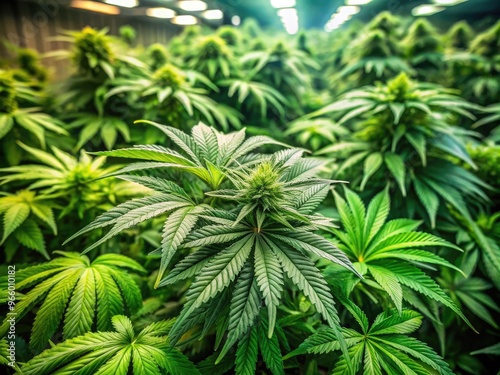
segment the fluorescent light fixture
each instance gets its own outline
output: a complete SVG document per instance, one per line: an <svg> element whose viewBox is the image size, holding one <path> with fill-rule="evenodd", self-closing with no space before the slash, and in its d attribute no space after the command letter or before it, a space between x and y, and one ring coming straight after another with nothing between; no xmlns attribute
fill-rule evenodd
<svg viewBox="0 0 500 375"><path fill-rule="evenodd" d="M174 10L162 7L158 7L156 8L148 8L146 11L146 15L151 17L167 19L172 18L176 16L176 12Z"/></svg>
<svg viewBox="0 0 500 375"><path fill-rule="evenodd" d="M271 3L272 7L277 8L290 8L295 6L296 4L296 0L271 0Z"/></svg>
<svg viewBox="0 0 500 375"><path fill-rule="evenodd" d="M278 15L281 19L283 23L296 22L298 22L298 17L297 10L294 8L285 8L283 9L279 9L278 11Z"/></svg>
<svg viewBox="0 0 500 375"><path fill-rule="evenodd" d="M232 25L237 26L239 26L241 23L241 18L237 15L236 15L232 17L231 20Z"/></svg>
<svg viewBox="0 0 500 375"><path fill-rule="evenodd" d="M446 8L428 4L424 4L413 8L411 12L413 16L426 16L435 14L444 10Z"/></svg>
<svg viewBox="0 0 500 375"><path fill-rule="evenodd" d="M346 0L345 3L347 5L365 5L373 1L371 0Z"/></svg>
<svg viewBox="0 0 500 375"><path fill-rule="evenodd" d="M451 6L459 4L468 1L466 0L432 0L434 4L438 5L447 6Z"/></svg>
<svg viewBox="0 0 500 375"><path fill-rule="evenodd" d="M70 4L71 7L86 10L105 14L116 15L120 14L120 10L118 7L111 5L93 1L73 0Z"/></svg>
<svg viewBox="0 0 500 375"><path fill-rule="evenodd" d="M207 5L204 1L198 0L185 0L183 1L179 1L178 4L179 8L180 8L187 11L203 11L207 9Z"/></svg>
<svg viewBox="0 0 500 375"><path fill-rule="evenodd" d="M298 23L290 25L285 25L285 29L289 34L293 35L297 33L299 29Z"/></svg>
<svg viewBox="0 0 500 375"><path fill-rule="evenodd" d="M358 6L349 5L351 6L341 6L337 9L337 13L340 14L344 14L352 16L360 12L360 7Z"/></svg>
<svg viewBox="0 0 500 375"><path fill-rule="evenodd" d="M104 2L111 5L114 5L122 7L129 8L137 7L139 4L138 0L105 0Z"/></svg>
<svg viewBox="0 0 500 375"><path fill-rule="evenodd" d="M207 10L202 13L202 15L205 19L214 20L222 19L223 17L223 13L222 11L217 9L212 9L214 10Z"/></svg>
<svg viewBox="0 0 500 375"><path fill-rule="evenodd" d="M351 15L343 13L341 14L337 13L333 15L332 14L331 21L333 21L343 23L351 19L352 17Z"/></svg>
<svg viewBox="0 0 500 375"><path fill-rule="evenodd" d="M194 16L190 15L180 15L175 17L170 21L174 24L179 25L193 25L198 23L198 19Z"/></svg>

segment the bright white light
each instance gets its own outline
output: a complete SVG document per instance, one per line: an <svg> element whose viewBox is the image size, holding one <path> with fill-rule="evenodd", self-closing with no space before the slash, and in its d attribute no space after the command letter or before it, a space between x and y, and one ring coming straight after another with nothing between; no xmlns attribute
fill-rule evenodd
<svg viewBox="0 0 500 375"><path fill-rule="evenodd" d="M278 16L280 16L282 18L293 18L298 17L297 12L298 11L294 8L286 8L278 10Z"/></svg>
<svg viewBox="0 0 500 375"><path fill-rule="evenodd" d="M180 15L175 17L170 21L174 24L179 25L193 25L198 23L198 19L195 17L191 15Z"/></svg>
<svg viewBox="0 0 500 375"><path fill-rule="evenodd" d="M238 16L236 15L231 18L231 23L235 26L239 26L241 23L241 18Z"/></svg>
<svg viewBox="0 0 500 375"><path fill-rule="evenodd" d="M116 15L120 14L120 9L115 6L97 2L93 1L73 0L70 4L71 7L86 10L105 14Z"/></svg>
<svg viewBox="0 0 500 375"><path fill-rule="evenodd" d="M336 29L337 29L342 25L332 25L326 24L324 29L325 29L326 32L330 32Z"/></svg>
<svg viewBox="0 0 500 375"><path fill-rule="evenodd" d="M281 19L281 20L284 24L293 23L298 23L298 17L297 10L293 8L285 8L287 9L282 9L278 10L278 15Z"/></svg>
<svg viewBox="0 0 500 375"><path fill-rule="evenodd" d="M179 8L180 8L187 11L203 11L207 9L207 5L204 1L198 0L185 0L183 1L179 1L178 4Z"/></svg>
<svg viewBox="0 0 500 375"><path fill-rule="evenodd" d="M138 0L105 0L105 3L112 5L120 6L123 7L127 8L131 8L135 7L139 5Z"/></svg>
<svg viewBox="0 0 500 375"><path fill-rule="evenodd" d="M346 14L351 16L356 14L359 13L360 9L360 7L358 6L341 6L337 9L337 13L342 14Z"/></svg>
<svg viewBox="0 0 500 375"><path fill-rule="evenodd" d="M371 0L346 0L345 3L347 5L364 5L369 3L373 1Z"/></svg>
<svg viewBox="0 0 500 375"><path fill-rule="evenodd" d="M292 35L297 33L299 29L299 28L298 24L293 24L291 25L285 26L286 31L290 34Z"/></svg>
<svg viewBox="0 0 500 375"><path fill-rule="evenodd" d="M223 17L223 13L222 11L217 9L212 9L214 10L207 10L202 13L202 15L205 19L214 20L222 19Z"/></svg>
<svg viewBox="0 0 500 375"><path fill-rule="evenodd" d="M158 7L156 8L150 8L146 10L146 15L151 17L167 19L175 17L176 13L175 11L167 8L162 7Z"/></svg>
<svg viewBox="0 0 500 375"><path fill-rule="evenodd" d="M434 4L446 6L451 6L459 4L468 1L466 0L432 0Z"/></svg>
<svg viewBox="0 0 500 375"><path fill-rule="evenodd" d="M295 6L296 4L296 0L271 0L271 5L275 8L290 8Z"/></svg>
<svg viewBox="0 0 500 375"><path fill-rule="evenodd" d="M336 28L342 25L347 20L335 19L330 19L332 20L328 21L327 26L330 28Z"/></svg>
<svg viewBox="0 0 500 375"><path fill-rule="evenodd" d="M432 15L442 11L446 8L437 6L426 4L415 7L411 10L413 11L411 12L413 16L423 16Z"/></svg>
<svg viewBox="0 0 500 375"><path fill-rule="evenodd" d="M338 22L343 23L351 19L352 17L351 15L343 13L341 14L337 13L333 15L332 14L331 20L334 21Z"/></svg>

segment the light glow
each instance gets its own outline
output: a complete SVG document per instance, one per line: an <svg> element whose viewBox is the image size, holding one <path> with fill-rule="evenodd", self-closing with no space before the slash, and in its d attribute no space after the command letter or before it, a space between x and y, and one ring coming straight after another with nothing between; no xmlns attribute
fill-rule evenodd
<svg viewBox="0 0 500 375"><path fill-rule="evenodd" d="M426 16L435 14L444 10L446 8L428 4L424 4L413 8L411 12L413 16Z"/></svg>
<svg viewBox="0 0 500 375"><path fill-rule="evenodd" d="M368 4L372 2L372 0L346 0L345 3L347 5L364 5Z"/></svg>
<svg viewBox="0 0 500 375"><path fill-rule="evenodd" d="M172 18L176 16L176 12L174 10L162 7L158 7L156 8L150 8L146 10L146 15L151 17L167 19Z"/></svg>
<svg viewBox="0 0 500 375"><path fill-rule="evenodd" d="M93 1L79 0L73 0L69 5L74 8L86 10L105 14L116 15L120 14L120 10L118 7L111 5L97 2Z"/></svg>
<svg viewBox="0 0 500 375"><path fill-rule="evenodd" d="M278 12L278 16L283 20L296 19L298 20L298 17L297 10L293 8L288 8L284 9L280 9Z"/></svg>
<svg viewBox="0 0 500 375"><path fill-rule="evenodd" d="M191 15L180 15L175 17L170 21L174 24L179 25L193 25L198 23L198 19L195 17Z"/></svg>
<svg viewBox="0 0 500 375"><path fill-rule="evenodd" d="M356 14L360 12L360 7L358 6L354 6L350 5L352 6L341 6L337 9L337 13L340 14L345 14L351 16Z"/></svg>
<svg viewBox="0 0 500 375"><path fill-rule="evenodd" d="M217 9L212 9L214 10L207 10L202 13L202 15L205 19L214 20L218 20L223 18L223 13L222 11Z"/></svg>
<svg viewBox="0 0 500 375"><path fill-rule="evenodd" d="M290 34L293 35L297 33L299 29L298 23L294 23L296 24L285 25L285 29L289 35Z"/></svg>
<svg viewBox="0 0 500 375"><path fill-rule="evenodd" d="M203 11L207 9L207 5L204 1L198 0L186 0L182 1L179 1L178 4L179 8L188 11Z"/></svg>
<svg viewBox="0 0 500 375"><path fill-rule="evenodd" d="M434 4L438 5L447 6L452 6L457 5L461 3L468 1L466 0L432 0Z"/></svg>
<svg viewBox="0 0 500 375"><path fill-rule="evenodd" d="M338 22L343 23L351 19L352 17L352 16L347 14L343 14L335 13L331 18L332 21L334 21Z"/></svg>
<svg viewBox="0 0 500 375"><path fill-rule="evenodd" d="M105 0L105 3L122 7L129 8L137 7L139 4L138 0Z"/></svg>
<svg viewBox="0 0 500 375"><path fill-rule="evenodd" d="M271 0L271 6L275 8L290 8L295 6L296 4L296 0Z"/></svg>
<svg viewBox="0 0 500 375"><path fill-rule="evenodd" d="M236 15L231 18L231 23L235 26L239 26L241 23L241 18L237 15Z"/></svg>

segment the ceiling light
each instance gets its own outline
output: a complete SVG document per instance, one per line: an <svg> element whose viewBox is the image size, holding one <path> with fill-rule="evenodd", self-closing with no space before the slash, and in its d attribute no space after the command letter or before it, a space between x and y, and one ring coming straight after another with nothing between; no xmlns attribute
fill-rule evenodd
<svg viewBox="0 0 500 375"><path fill-rule="evenodd" d="M333 21L343 23L351 19L352 17L351 15L343 13L343 14L336 13L331 17L331 21Z"/></svg>
<svg viewBox="0 0 500 375"><path fill-rule="evenodd" d="M341 6L337 9L337 13L340 14L354 15L360 12L360 8L359 6L355 6L349 5L351 6Z"/></svg>
<svg viewBox="0 0 500 375"><path fill-rule="evenodd" d="M434 4L446 6L451 6L459 4L468 1L466 0L432 0Z"/></svg>
<svg viewBox="0 0 500 375"><path fill-rule="evenodd" d="M241 23L241 18L237 15L236 15L232 17L231 20L232 25L237 26L239 26Z"/></svg>
<svg viewBox="0 0 500 375"><path fill-rule="evenodd" d="M207 5L204 1L194 0L185 0L183 1L179 1L178 4L179 8L180 8L187 11L203 11L207 9Z"/></svg>
<svg viewBox="0 0 500 375"><path fill-rule="evenodd" d="M205 19L214 20L222 19L223 17L223 13L222 11L217 9L212 9L214 10L207 10L202 13L202 15Z"/></svg>
<svg viewBox="0 0 500 375"><path fill-rule="evenodd" d="M272 7L277 8L290 8L295 6L296 4L296 0L271 0L271 3Z"/></svg>
<svg viewBox="0 0 500 375"><path fill-rule="evenodd" d="M346 0L345 3L347 5L365 5L373 1L371 0Z"/></svg>
<svg viewBox="0 0 500 375"><path fill-rule="evenodd" d="M278 11L278 15L284 23L293 21L297 21L298 23L298 17L297 10L294 8L286 8L284 9L279 9Z"/></svg>
<svg viewBox="0 0 500 375"><path fill-rule="evenodd" d="M198 19L195 17L191 15L181 15L174 17L171 22L174 24L179 25L193 25L198 23Z"/></svg>
<svg viewBox="0 0 500 375"><path fill-rule="evenodd" d="M138 0L105 0L104 2L111 5L114 5L122 7L129 8L137 7L139 4Z"/></svg>
<svg viewBox="0 0 500 375"><path fill-rule="evenodd" d="M291 25L285 26L286 31L290 34L292 35L297 33L299 29L299 28L298 24L295 24Z"/></svg>
<svg viewBox="0 0 500 375"><path fill-rule="evenodd" d="M174 10L162 7L159 7L155 8L150 8L146 10L146 15L151 17L167 19L175 17L176 13Z"/></svg>
<svg viewBox="0 0 500 375"><path fill-rule="evenodd" d="M411 12L413 16L425 16L432 15L442 11L446 8L428 4L424 4L413 8Z"/></svg>
<svg viewBox="0 0 500 375"><path fill-rule="evenodd" d="M332 19L327 23L328 27L338 27L343 24L347 20L339 19Z"/></svg>
<svg viewBox="0 0 500 375"><path fill-rule="evenodd" d="M120 14L119 8L115 6L97 2L91 1L77 0L73 0L70 4L71 7L90 11L112 15L116 15Z"/></svg>

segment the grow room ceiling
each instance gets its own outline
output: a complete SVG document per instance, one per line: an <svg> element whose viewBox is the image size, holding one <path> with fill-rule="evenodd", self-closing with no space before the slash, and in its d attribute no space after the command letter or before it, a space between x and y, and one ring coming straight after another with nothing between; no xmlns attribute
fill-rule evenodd
<svg viewBox="0 0 500 375"><path fill-rule="evenodd" d="M431 17L435 23L444 22L449 23L461 19L473 22L487 17L500 18L500 1L496 0L204 0L189 0L185 1L171 0L64 0L69 6L90 11L96 11L124 16L149 17L164 19L175 24L184 25L201 22L213 26L232 23L236 25L246 18L254 18L263 26L281 30L286 29L291 35L302 29L318 28L332 31L352 20L367 21L385 9L399 15Z"/></svg>

